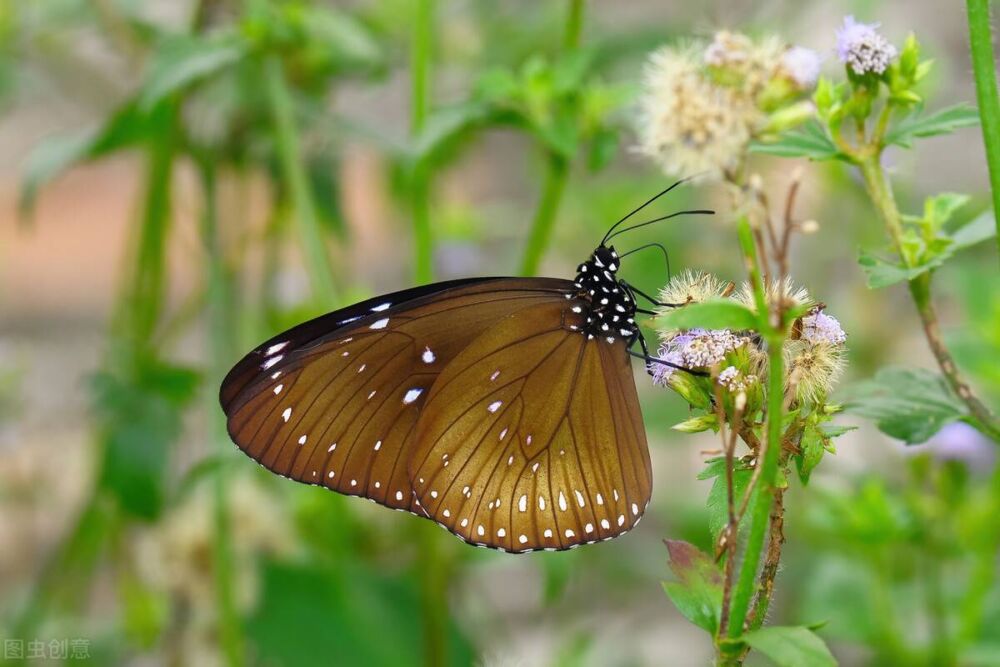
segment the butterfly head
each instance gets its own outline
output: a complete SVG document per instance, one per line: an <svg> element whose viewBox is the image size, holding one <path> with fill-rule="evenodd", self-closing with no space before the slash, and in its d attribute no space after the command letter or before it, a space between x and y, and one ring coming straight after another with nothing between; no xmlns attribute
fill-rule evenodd
<svg viewBox="0 0 1000 667"><path fill-rule="evenodd" d="M618 278L616 273L620 265L620 257L613 246L606 246L602 244L596 248L589 259L578 266L578 272L573 284L579 289L578 296L588 304L580 332L592 338L601 338L612 344L619 339L631 340L638 330L634 320L636 305L629 290Z"/></svg>

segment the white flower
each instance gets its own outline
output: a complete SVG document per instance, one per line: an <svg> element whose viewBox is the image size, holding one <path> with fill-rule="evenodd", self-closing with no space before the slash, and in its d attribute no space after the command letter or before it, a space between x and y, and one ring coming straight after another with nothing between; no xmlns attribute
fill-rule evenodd
<svg viewBox="0 0 1000 667"><path fill-rule="evenodd" d="M705 64L714 67L738 66L747 63L753 56L753 42L745 35L723 30L715 33L713 40L706 48L703 55Z"/></svg>
<svg viewBox="0 0 1000 667"><path fill-rule="evenodd" d="M847 336L837 319L819 311L802 318L802 339L814 344L824 343L834 345L843 344L846 340Z"/></svg>
<svg viewBox="0 0 1000 667"><path fill-rule="evenodd" d="M820 73L821 59L818 53L810 49L799 46L792 46L782 54L780 65L780 71L800 89L804 90L812 88L816 83Z"/></svg>
<svg viewBox="0 0 1000 667"><path fill-rule="evenodd" d="M856 74L861 75L871 72L881 75L897 55L897 49L875 30L880 24L865 24L856 22L853 16L846 16L843 27L837 31L837 52L839 60L851 68Z"/></svg>
<svg viewBox="0 0 1000 667"><path fill-rule="evenodd" d="M736 90L715 84L705 76L702 65L691 51L665 48L653 53L646 67L644 90L639 103L639 151L651 158L669 175L686 177L694 175L717 177L738 164L751 138L751 130L763 123L763 117L753 104Z"/></svg>

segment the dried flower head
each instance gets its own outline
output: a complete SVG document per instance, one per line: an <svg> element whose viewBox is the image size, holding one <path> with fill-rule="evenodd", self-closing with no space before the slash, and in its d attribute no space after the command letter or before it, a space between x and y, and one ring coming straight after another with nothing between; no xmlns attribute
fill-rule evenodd
<svg viewBox="0 0 1000 667"><path fill-rule="evenodd" d="M820 344L824 343L834 345L843 344L846 340L847 336L837 319L820 310L802 318L802 338L808 342L815 344Z"/></svg>
<svg viewBox="0 0 1000 667"><path fill-rule="evenodd" d="M817 52L801 46L792 46L782 54L778 70L800 90L807 90L815 86L819 76L821 67L821 58Z"/></svg>
<svg viewBox="0 0 1000 667"><path fill-rule="evenodd" d="M823 400L836 384L846 365L844 346L825 343L812 344L805 340L787 341L784 349L785 361L787 367L786 384L789 390L794 390L799 400L815 402Z"/></svg>
<svg viewBox="0 0 1000 667"><path fill-rule="evenodd" d="M722 296L728 284L711 274L692 270L686 270L672 278L659 292L659 300L664 303L681 305L694 302L701 302Z"/></svg>
<svg viewBox="0 0 1000 667"><path fill-rule="evenodd" d="M795 286L789 277L782 281L774 280L765 288L765 299L768 304L773 304L779 301L787 308L811 305L814 301L806 289ZM756 302L752 286L748 282L744 282L740 287L735 297L737 301L756 313Z"/></svg>
<svg viewBox="0 0 1000 667"><path fill-rule="evenodd" d="M683 176L698 174L708 177L716 177L738 165L751 138L751 130L762 123L763 115L736 90L715 84L704 75L703 67L691 49L681 50L665 48L653 53L646 67L644 91L640 100L639 151L651 158L668 174Z"/></svg>
<svg viewBox="0 0 1000 667"><path fill-rule="evenodd" d="M837 30L837 52L839 60L849 67L855 74L862 75L870 72L878 74L882 74L897 55L897 49L876 30L880 24L866 24L856 22L853 16L847 16L841 29Z"/></svg>

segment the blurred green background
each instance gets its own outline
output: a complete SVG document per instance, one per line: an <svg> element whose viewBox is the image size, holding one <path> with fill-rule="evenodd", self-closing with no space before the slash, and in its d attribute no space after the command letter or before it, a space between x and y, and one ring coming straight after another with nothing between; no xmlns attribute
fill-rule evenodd
<svg viewBox="0 0 1000 667"><path fill-rule="evenodd" d="M685 410L674 395L653 389L636 366L654 467L655 491L645 522L624 538L570 552L516 557L468 548L425 521L274 477L240 454L227 439L215 396L221 376L252 345L309 316L431 278L528 273L568 277L613 221L665 186L667 179L634 154L634 101L644 58L654 47L730 28L771 35L818 50L834 70L834 31L847 13L878 22L897 44L912 30L936 62L929 106L974 100L962 10L932 0L635 2L408 0L338 2L259 0L5 0L0 3L0 553L0 635L7 660L21 641L26 661L73 659L93 664L176 665L702 665L711 661L711 642L675 612L659 586L667 575L664 536L710 546L704 506L710 483L695 479L716 438L693 439L669 431ZM994 450L959 427L907 450L867 424L845 417L862 428L845 436L807 488L790 492L787 557L777 583L774 622L818 624L842 664L942 664L935 643L942 627L966 648L962 664L1000 664L1000 620L994 516L983 514ZM890 363L934 367L902 289L869 291L855 262L858 246L874 244L883 233L856 180L838 165L801 163L805 174L798 214L821 223L795 250L792 275L845 324L851 359L848 383ZM984 244L941 269L937 296L949 340L963 366L992 405L1000 404L1000 304L994 248ZM743 271L723 191L710 185L685 187L659 207L717 206L720 216L680 219L634 233L622 249L656 240L668 246L673 270L689 266L740 281ZM892 154L891 169L906 208L916 209L927 193L954 189L975 195L967 219L986 207L987 179L979 132L973 128ZM626 278L649 293L667 280L661 255L650 251L629 258ZM779 198L788 186L789 162L762 157L754 166Z"/></svg>

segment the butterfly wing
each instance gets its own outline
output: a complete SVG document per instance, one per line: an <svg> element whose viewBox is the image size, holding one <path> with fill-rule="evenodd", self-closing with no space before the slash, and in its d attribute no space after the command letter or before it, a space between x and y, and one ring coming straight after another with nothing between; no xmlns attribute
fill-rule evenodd
<svg viewBox="0 0 1000 667"><path fill-rule="evenodd" d="M417 426L417 451L411 460L410 479L419 501L419 511L470 543L515 552L549 549L557 550L615 537L637 524L651 496L651 468L642 420L625 340L590 339L570 327L581 326L570 302L540 304L521 311L485 331L448 365L431 390Z"/></svg>
<svg viewBox="0 0 1000 667"><path fill-rule="evenodd" d="M413 498L406 467L413 445L413 430L428 393L441 371L475 338L507 316L540 303L564 302L572 282L552 279L483 279L442 283L378 297L304 323L263 343L232 368L219 391L230 435L239 448L268 469L298 481L322 485L345 494L363 496L395 509L411 509Z"/></svg>

